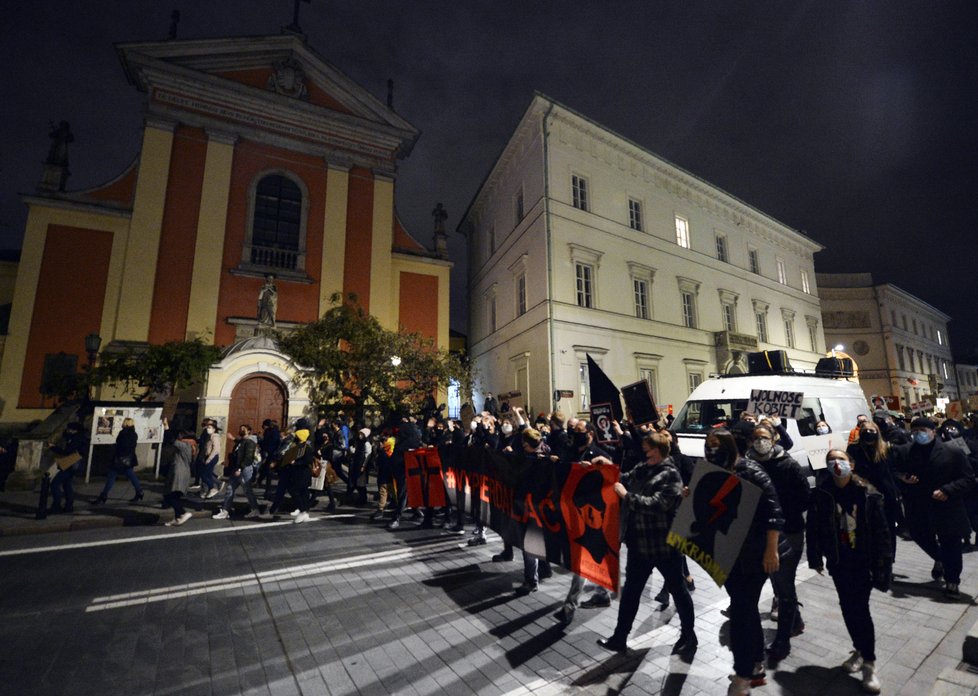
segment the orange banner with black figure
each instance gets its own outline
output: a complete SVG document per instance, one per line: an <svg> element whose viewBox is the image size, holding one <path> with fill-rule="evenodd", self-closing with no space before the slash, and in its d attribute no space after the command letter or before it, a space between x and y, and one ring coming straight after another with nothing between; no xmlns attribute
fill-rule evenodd
<svg viewBox="0 0 978 696"><path fill-rule="evenodd" d="M560 505L565 524L570 553L570 567L580 575L607 588L617 591L619 582L619 547L620 509L619 500L614 491L614 485L619 479L619 469L613 466L594 466L583 464L571 464L561 490Z"/></svg>
<svg viewBox="0 0 978 696"><path fill-rule="evenodd" d="M442 507L446 506L445 487L440 456L436 447L430 447L405 451L405 465L407 496L407 505L412 508L435 507Z"/></svg>

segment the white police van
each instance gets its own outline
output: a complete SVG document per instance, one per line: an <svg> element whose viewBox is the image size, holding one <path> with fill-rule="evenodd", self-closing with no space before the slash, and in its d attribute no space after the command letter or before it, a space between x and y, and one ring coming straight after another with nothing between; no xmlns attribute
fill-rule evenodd
<svg viewBox="0 0 978 696"><path fill-rule="evenodd" d="M800 392L804 395L798 419L786 419L784 424L793 441L793 447L789 452L803 467L809 463L808 444L824 450L825 440L817 436L815 425L820 420L826 421L835 437L831 438L831 447L846 448L849 431L855 426L858 415L872 412L860 385L851 378L851 370L835 367L835 358L820 362L815 373L801 373L779 366L787 363L776 361L772 369L770 360L760 369L755 369L756 361L751 361L751 373L710 378L697 386L680 410L669 429L677 434L680 450L689 457L703 457L705 437L720 422L735 423L747 406L753 389Z"/></svg>

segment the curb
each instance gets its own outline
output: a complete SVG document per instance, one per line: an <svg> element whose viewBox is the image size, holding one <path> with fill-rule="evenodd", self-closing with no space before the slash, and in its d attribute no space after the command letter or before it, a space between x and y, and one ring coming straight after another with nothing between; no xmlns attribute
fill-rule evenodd
<svg viewBox="0 0 978 696"><path fill-rule="evenodd" d="M978 675L970 670L975 669L966 663L960 663L956 669L947 669L941 672L927 696L962 696L966 694L978 694Z"/></svg>

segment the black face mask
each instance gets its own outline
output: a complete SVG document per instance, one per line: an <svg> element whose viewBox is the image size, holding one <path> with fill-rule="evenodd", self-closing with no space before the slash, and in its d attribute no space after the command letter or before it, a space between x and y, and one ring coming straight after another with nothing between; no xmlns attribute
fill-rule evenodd
<svg viewBox="0 0 978 696"><path fill-rule="evenodd" d="M874 444L878 441L879 437L879 433L872 431L865 431L860 434L860 442L867 444Z"/></svg>
<svg viewBox="0 0 978 696"><path fill-rule="evenodd" d="M573 443L576 447L580 448L585 447L588 443L589 435L587 432L583 432L575 431L573 435Z"/></svg>

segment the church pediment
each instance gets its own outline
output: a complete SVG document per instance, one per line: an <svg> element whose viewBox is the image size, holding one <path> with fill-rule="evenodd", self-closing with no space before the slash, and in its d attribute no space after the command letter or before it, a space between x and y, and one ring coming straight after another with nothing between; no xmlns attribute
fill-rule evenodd
<svg viewBox="0 0 978 696"><path fill-rule="evenodd" d="M298 37L290 35L263 37L129 43L116 46L129 81L150 95L150 112L196 115L203 121L198 125L216 127L215 120L230 121L307 141L320 142L329 147L356 150L365 148L373 156L403 157L409 152L420 132L369 92L319 56Z"/></svg>

